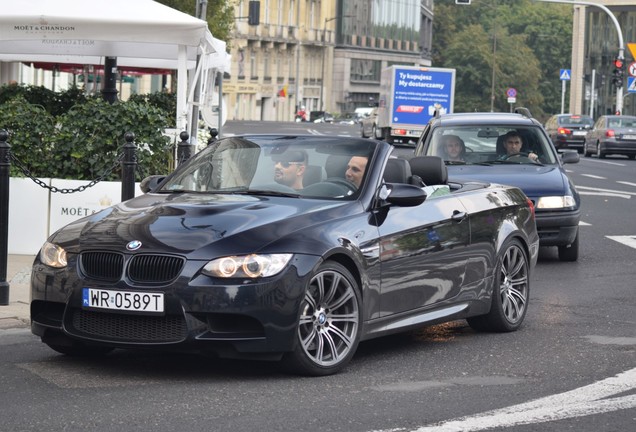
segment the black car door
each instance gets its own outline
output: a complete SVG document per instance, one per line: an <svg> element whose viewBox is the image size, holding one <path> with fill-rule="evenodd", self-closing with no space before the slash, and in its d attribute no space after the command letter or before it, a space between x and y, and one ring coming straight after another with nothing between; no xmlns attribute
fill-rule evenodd
<svg viewBox="0 0 636 432"><path fill-rule="evenodd" d="M412 207L390 206L386 211L385 219L379 224L381 276L380 303L380 317L424 307L456 296L461 289L465 278L467 251L470 241L470 227L466 212L460 200L449 194L436 197L432 194L420 206Z"/></svg>

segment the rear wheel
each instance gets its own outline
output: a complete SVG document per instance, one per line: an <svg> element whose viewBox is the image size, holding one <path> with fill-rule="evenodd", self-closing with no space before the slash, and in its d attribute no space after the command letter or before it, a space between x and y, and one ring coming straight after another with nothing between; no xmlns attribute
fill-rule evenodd
<svg viewBox="0 0 636 432"><path fill-rule="evenodd" d="M564 246L558 246L558 252L559 260L565 262L573 262L578 260L579 250L579 233L577 229L577 233L574 241L570 245Z"/></svg>
<svg viewBox="0 0 636 432"><path fill-rule="evenodd" d="M343 265L329 261L322 264L312 277L300 307L300 313L294 350L286 355L284 361L291 370L304 375L321 376L333 374L343 369L353 356L360 340L361 322L361 299L359 287L350 272Z"/></svg>
<svg viewBox="0 0 636 432"><path fill-rule="evenodd" d="M599 141L597 144L596 150L596 154L599 159L605 158L605 154L603 153L601 149L601 145Z"/></svg>
<svg viewBox="0 0 636 432"><path fill-rule="evenodd" d="M518 329L522 323L526 315L529 297L529 266L526 253L521 244L517 239L507 241L500 254L495 271L494 284L491 303L491 309L488 314L467 319L468 323L474 330L481 331L510 332Z"/></svg>

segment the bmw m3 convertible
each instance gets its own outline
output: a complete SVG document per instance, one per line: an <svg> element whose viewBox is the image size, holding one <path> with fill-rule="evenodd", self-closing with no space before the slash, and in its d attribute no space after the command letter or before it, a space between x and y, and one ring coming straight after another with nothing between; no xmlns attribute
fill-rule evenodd
<svg viewBox="0 0 636 432"><path fill-rule="evenodd" d="M376 140L337 137L252 135L221 138L164 177L154 176L141 182L144 194L67 225L49 237L34 261L31 283L32 295L31 307L32 332L55 351L69 355L105 355L114 349L148 349L186 351L236 358L279 360L292 372L316 376L337 373L350 362L360 341L441 322L464 319L477 331L511 332L521 326L528 308L531 275L539 252L533 204L519 188L478 182L449 183L443 159L433 156L398 158L392 145Z"/></svg>

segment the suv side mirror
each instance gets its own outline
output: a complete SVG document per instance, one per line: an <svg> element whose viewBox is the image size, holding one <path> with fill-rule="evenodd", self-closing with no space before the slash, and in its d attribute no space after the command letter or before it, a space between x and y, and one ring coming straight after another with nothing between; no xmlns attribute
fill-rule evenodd
<svg viewBox="0 0 636 432"><path fill-rule="evenodd" d="M561 153L561 157L562 163L566 164L569 163L577 163L580 161L580 157L577 151L565 151Z"/></svg>

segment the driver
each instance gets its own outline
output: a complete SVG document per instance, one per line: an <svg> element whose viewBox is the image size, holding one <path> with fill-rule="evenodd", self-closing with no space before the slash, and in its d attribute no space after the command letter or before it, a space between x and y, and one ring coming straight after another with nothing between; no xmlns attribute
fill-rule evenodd
<svg viewBox="0 0 636 432"><path fill-rule="evenodd" d="M275 155L272 158L275 164L274 167L274 179L277 183L299 190L303 189L303 180L308 162L308 155L306 151L302 150L290 150L283 153Z"/></svg>
<svg viewBox="0 0 636 432"><path fill-rule="evenodd" d="M513 130L508 132L504 135L503 142L504 149L506 150L506 154L499 159L507 159L513 157L525 156L525 153L521 155L521 149L523 146L523 139L519 132ZM538 161L538 155L533 152L527 153L527 158L533 161Z"/></svg>
<svg viewBox="0 0 636 432"><path fill-rule="evenodd" d="M358 188L360 187L362 180L366 167L368 160L368 158L364 156L353 156L349 161L345 173L345 177L348 181L352 183Z"/></svg>

